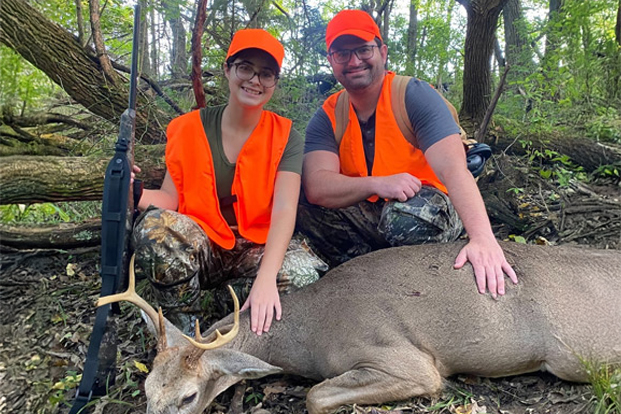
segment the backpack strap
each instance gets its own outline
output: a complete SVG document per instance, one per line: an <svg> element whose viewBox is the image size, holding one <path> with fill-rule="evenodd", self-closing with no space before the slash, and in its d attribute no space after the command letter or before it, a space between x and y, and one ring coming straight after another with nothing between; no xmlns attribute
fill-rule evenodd
<svg viewBox="0 0 621 414"><path fill-rule="evenodd" d="M401 132L409 142L414 143L414 132L406 110L405 97L407 86L412 77L408 76L397 75L393 78L392 85L392 91L391 102L394 115ZM460 124L457 111L450 101L449 101L438 91L432 87L444 101L459 128L462 141L465 147L477 142L474 140L468 139L467 134Z"/></svg>
<svg viewBox="0 0 621 414"><path fill-rule="evenodd" d="M412 77L399 75L396 75L393 79L391 87L391 104L394 116L400 130L408 142L409 142L414 146L416 141L414 131L406 110L405 99L405 95L408 83Z"/></svg>
<svg viewBox="0 0 621 414"><path fill-rule="evenodd" d="M343 92L338 96L337 101L335 105L335 115L336 121L335 132L335 136L337 147L339 147L343 137L349 121L349 97L347 91L343 89Z"/></svg>

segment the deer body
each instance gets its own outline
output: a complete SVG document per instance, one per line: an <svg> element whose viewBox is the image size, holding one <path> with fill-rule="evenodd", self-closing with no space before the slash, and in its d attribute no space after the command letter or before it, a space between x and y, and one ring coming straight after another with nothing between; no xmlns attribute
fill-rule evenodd
<svg viewBox="0 0 621 414"><path fill-rule="evenodd" d="M518 276L520 284L507 286L507 294L497 300L477 292L471 267L454 270L452 264L463 244L423 245L382 250L355 259L332 270L315 284L282 298L283 320L275 323L267 334L258 336L249 330L248 312L241 314L239 333L232 341L220 348L197 355L171 327L166 327L169 347L158 355L146 386L150 412L200 413L220 392L244 378L256 378L276 372L285 372L323 381L311 389L306 398L309 414L329 413L348 403L373 404L439 393L444 377L458 373L497 377L545 369L567 381L587 381L587 375L582 360L621 366L621 252L561 247L543 247L506 243L501 245ZM205 337L213 336L216 328L223 330L232 324L232 314L209 329ZM195 404L180 404L180 393L196 389ZM163 409L165 400L170 400L167 411ZM196 385L186 385L189 376Z"/></svg>

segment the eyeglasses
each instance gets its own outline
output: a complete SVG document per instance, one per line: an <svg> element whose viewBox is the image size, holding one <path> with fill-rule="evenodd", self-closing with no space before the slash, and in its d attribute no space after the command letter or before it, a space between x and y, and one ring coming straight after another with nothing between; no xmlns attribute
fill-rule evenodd
<svg viewBox="0 0 621 414"><path fill-rule="evenodd" d="M253 66L247 63L243 62L238 62L231 65L235 67L235 71L236 75L240 80L249 81L256 76L258 76L259 83L263 86L267 88L271 88L275 86L279 78L279 76L273 71L269 69L261 69L260 72L256 72Z"/></svg>
<svg viewBox="0 0 621 414"><path fill-rule="evenodd" d="M351 58L351 54L354 53L358 59L363 60L368 60L372 58L374 54L374 48L379 47L375 45L365 45L359 48L351 49L345 49L334 51L329 54L336 63L341 64L348 63Z"/></svg>

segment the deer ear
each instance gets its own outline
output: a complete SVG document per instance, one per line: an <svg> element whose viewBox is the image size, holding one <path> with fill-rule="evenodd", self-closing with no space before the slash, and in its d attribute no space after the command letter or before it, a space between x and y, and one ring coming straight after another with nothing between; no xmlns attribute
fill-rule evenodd
<svg viewBox="0 0 621 414"><path fill-rule="evenodd" d="M282 369L276 366L267 363L253 356L238 351L228 350L218 350L224 355L217 357L217 364L216 369L226 375L231 375L247 379L257 379L265 376L282 372Z"/></svg>

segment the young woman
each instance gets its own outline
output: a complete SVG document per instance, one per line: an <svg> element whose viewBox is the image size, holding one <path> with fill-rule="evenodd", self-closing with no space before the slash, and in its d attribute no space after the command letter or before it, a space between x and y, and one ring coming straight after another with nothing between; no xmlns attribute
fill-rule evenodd
<svg viewBox="0 0 621 414"><path fill-rule="evenodd" d="M200 307L200 290L220 286L230 278L242 282L241 297L247 296L241 310L251 309L251 329L259 335L269 330L274 317L279 321L281 314L279 294L311 283L318 278L317 269L325 266L300 239L292 239L300 187L303 150L303 138L293 128L290 120L263 109L270 99L278 82L284 51L283 46L266 31L259 29L244 29L234 34L223 68L230 91L228 104L194 111L172 120L167 129L166 163L167 172L160 190L145 190L138 204L139 209L145 211L137 221L133 235L138 273L143 272L152 283L154 294L169 318L189 329L187 316Z"/></svg>

